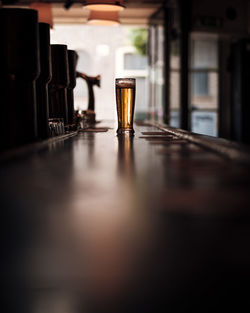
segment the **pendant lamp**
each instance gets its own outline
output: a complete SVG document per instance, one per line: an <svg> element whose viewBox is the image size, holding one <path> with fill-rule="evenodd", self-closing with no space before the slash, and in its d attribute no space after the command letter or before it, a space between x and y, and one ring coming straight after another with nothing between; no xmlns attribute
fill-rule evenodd
<svg viewBox="0 0 250 313"><path fill-rule="evenodd" d="M118 12L114 11L102 11L104 12L98 11L91 11L88 20L88 24L93 25L108 25L106 26L118 25L119 23L118 16Z"/></svg>
<svg viewBox="0 0 250 313"><path fill-rule="evenodd" d="M86 9L97 11L120 11L124 9L125 7L123 0L115 1L117 0L86 0L84 5Z"/></svg>

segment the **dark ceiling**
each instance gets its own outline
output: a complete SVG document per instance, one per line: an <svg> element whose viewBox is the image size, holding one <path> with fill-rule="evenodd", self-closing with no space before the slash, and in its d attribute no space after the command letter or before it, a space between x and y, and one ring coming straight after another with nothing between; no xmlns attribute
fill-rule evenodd
<svg viewBox="0 0 250 313"><path fill-rule="evenodd" d="M63 1L63 0L24 0L2 0L1 2L5 5L17 3L24 4L34 2L54 3L62 3L69 2L76 3L80 3L84 4L85 2L85 0L75 0L77 1L67 0ZM144 5L154 5L163 3L168 1L160 0L124 0L125 5L127 4L128 6L141 4Z"/></svg>
<svg viewBox="0 0 250 313"><path fill-rule="evenodd" d="M53 7L53 18L56 23L77 23L75 22L83 23L87 21L88 11L86 10L82 10L82 6L85 2L85 0L2 0L2 5L15 5L26 6L33 2L37 2L50 3L54 4ZM168 4L174 0L124 0L124 3L127 9L120 12L119 16L121 24L147 24L147 21L149 18L163 3Z"/></svg>

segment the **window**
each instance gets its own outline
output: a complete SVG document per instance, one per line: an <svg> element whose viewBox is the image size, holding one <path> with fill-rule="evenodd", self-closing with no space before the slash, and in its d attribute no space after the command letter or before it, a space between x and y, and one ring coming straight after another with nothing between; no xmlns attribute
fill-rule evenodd
<svg viewBox="0 0 250 313"><path fill-rule="evenodd" d="M170 103L169 108L170 110L169 123L171 127L175 127L179 128L180 126L180 70L180 42L179 38L175 38L177 39L171 41L170 60L170 92L169 99Z"/></svg>
<svg viewBox="0 0 250 313"><path fill-rule="evenodd" d="M130 46L126 46L121 48L117 50L116 57L116 77L131 77L136 78L136 90L135 113L135 119L142 120L147 118L148 106L147 88L148 84L147 77L147 68L148 64L147 57L139 55L136 51L134 47Z"/></svg>
<svg viewBox="0 0 250 313"><path fill-rule="evenodd" d="M124 69L127 70L145 70L147 67L147 60L146 56L142 56L138 54L130 53L126 53L124 56Z"/></svg>
<svg viewBox="0 0 250 313"><path fill-rule="evenodd" d="M191 95L190 100L191 128L192 131L198 133L213 136L217 136L217 122L218 100L218 40L216 35L202 33L204 34L197 34L193 33L191 38L191 58L190 81L190 93Z"/></svg>
<svg viewBox="0 0 250 313"><path fill-rule="evenodd" d="M195 72L192 77L193 79L192 85L193 87L193 95L196 96L208 96L209 94L209 87L208 72L200 72L202 73Z"/></svg>
<svg viewBox="0 0 250 313"><path fill-rule="evenodd" d="M166 111L166 96L164 84L165 77L164 72L164 59L165 41L163 20L161 16L158 21L160 23L156 25L154 20L150 26L149 33L149 62L150 60L149 69L150 72L149 79L150 99L149 104L149 110L150 118L157 121L164 122L164 115Z"/></svg>

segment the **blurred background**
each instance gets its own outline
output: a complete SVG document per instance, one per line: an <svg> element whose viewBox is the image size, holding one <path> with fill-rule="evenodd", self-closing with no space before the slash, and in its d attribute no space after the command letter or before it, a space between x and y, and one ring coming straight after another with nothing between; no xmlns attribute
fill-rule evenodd
<svg viewBox="0 0 250 313"><path fill-rule="evenodd" d="M137 80L137 86L136 109L135 116L138 120L147 118L148 104L148 59L146 55L147 33L147 28L139 28L135 26L89 26L77 24L59 24L55 24L51 34L51 43L56 44L64 43L77 52L79 56L77 68L78 71L86 73L91 76L101 74L101 88L95 88L96 107L97 119L105 119L112 120L116 119L116 113L114 81L116 77L135 77ZM86 110L88 101L88 96L87 83L80 79L77 79L77 85L74 90L75 102L75 109L80 110ZM143 41L144 49L137 48L137 43Z"/></svg>
<svg viewBox="0 0 250 313"><path fill-rule="evenodd" d="M89 75L101 74L101 88L95 88L97 119L115 119L114 77L133 77L137 78L136 119L148 119L161 122L171 126L202 134L221 137L246 143L250 143L247 117L249 113L247 79L249 69L249 0L200 1L168 0L128 0L124 2L127 9L118 12L114 26L108 26L95 21L86 6L90 1L46 1L36 2L28 0L2 0L2 6L32 7L39 10L41 19L41 11L45 6L50 15L51 33L51 43L67 44L69 49L75 49L79 56L77 69ZM85 82L78 80L75 92L75 109L84 110L87 106L87 88Z"/></svg>

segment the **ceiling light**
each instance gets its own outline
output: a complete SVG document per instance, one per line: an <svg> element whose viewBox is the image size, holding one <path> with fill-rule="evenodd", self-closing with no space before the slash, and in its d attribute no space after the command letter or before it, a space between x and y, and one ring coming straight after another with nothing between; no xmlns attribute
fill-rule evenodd
<svg viewBox="0 0 250 313"><path fill-rule="evenodd" d="M86 0L84 5L85 7L86 8L90 10L101 11L120 11L124 9L125 7L123 0L116 1L114 0Z"/></svg>
<svg viewBox="0 0 250 313"><path fill-rule="evenodd" d="M119 23L118 16L118 12L112 11L102 11L104 12L98 11L91 11L88 20L88 24L91 25L108 25L106 26L118 25Z"/></svg>

